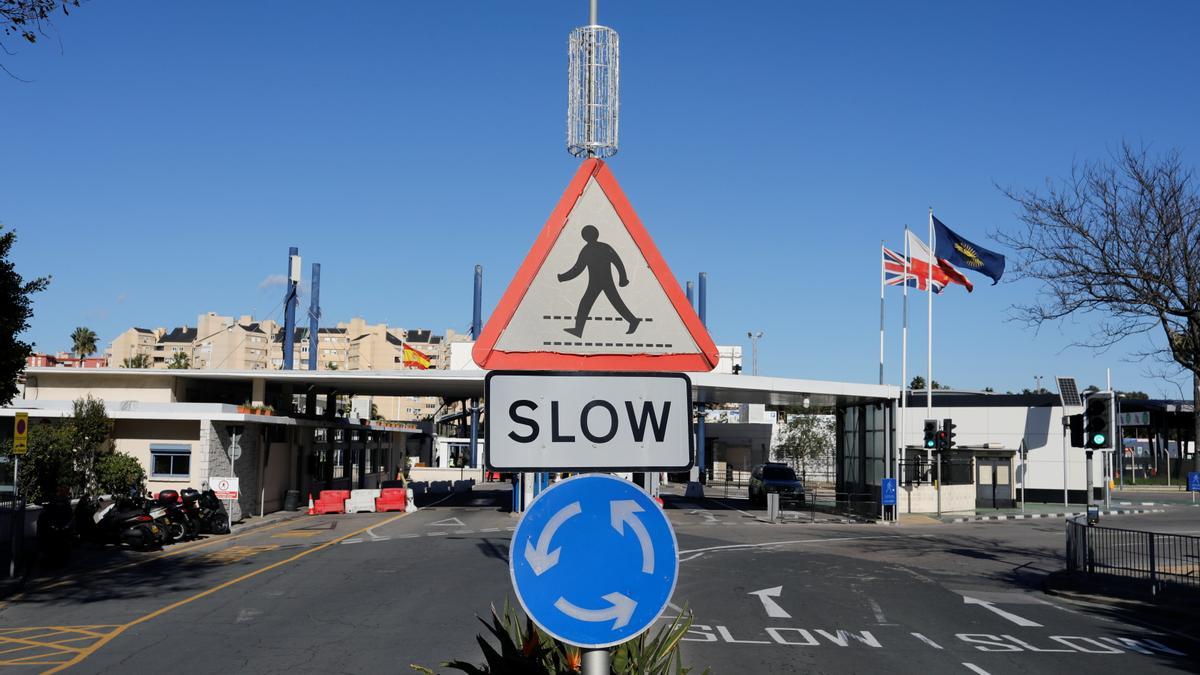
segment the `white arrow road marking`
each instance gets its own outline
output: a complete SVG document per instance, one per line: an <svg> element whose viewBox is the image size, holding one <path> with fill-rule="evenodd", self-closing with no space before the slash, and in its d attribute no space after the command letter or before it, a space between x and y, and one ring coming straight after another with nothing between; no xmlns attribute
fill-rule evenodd
<svg viewBox="0 0 1200 675"><path fill-rule="evenodd" d="M616 630L628 624L637 605L635 601L618 592L613 592L602 597L610 603L609 607L598 610L585 609L574 605L561 596L553 605L565 614L580 621L593 622L614 621L611 629Z"/></svg>
<svg viewBox="0 0 1200 675"><path fill-rule="evenodd" d="M1026 627L1042 627L1042 625L996 607L993 603L964 596L964 604L973 604L978 605L1019 626Z"/></svg>
<svg viewBox="0 0 1200 675"><path fill-rule="evenodd" d="M633 500L617 500L611 502L611 526L620 534L624 535L624 524L628 524L638 538L642 553L642 573L652 574L655 566L653 545L645 525L634 514L644 510Z"/></svg>
<svg viewBox="0 0 1200 675"><path fill-rule="evenodd" d="M435 522L427 523L426 526L455 526L462 527L466 524L456 517L452 517L441 520Z"/></svg>
<svg viewBox="0 0 1200 675"><path fill-rule="evenodd" d="M782 592L782 586L778 586L747 593L750 595L754 595L758 596L763 605L765 611L770 618L779 618L788 619L792 616L775 602L772 598L780 597Z"/></svg>
<svg viewBox="0 0 1200 675"><path fill-rule="evenodd" d="M580 502L576 501L562 508L550 518L538 538L537 547L533 546L531 540L527 540L524 555L537 577L552 567L557 563L562 547L555 549L552 553L549 549L552 538L565 521L581 512Z"/></svg>

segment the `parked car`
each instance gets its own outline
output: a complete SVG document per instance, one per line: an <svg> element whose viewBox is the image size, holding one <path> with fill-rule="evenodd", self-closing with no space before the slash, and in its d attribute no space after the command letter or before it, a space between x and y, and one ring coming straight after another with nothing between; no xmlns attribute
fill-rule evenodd
<svg viewBox="0 0 1200 675"><path fill-rule="evenodd" d="M749 482L749 498L752 503L762 504L766 503L768 493L779 493L781 504L788 502L801 506L805 505L805 489L802 482L798 479L794 470L788 465L781 463L766 463L755 466L752 470Z"/></svg>

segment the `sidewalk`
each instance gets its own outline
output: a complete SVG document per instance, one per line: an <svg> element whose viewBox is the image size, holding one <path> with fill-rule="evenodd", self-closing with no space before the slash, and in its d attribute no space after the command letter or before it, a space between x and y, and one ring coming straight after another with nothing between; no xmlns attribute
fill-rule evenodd
<svg viewBox="0 0 1200 675"><path fill-rule="evenodd" d="M1010 509L979 509L973 513L963 512L941 515L941 522L953 523L1048 518L1065 518L1086 515L1086 504L1073 504L1066 507L1060 504L1039 504L1027 504L1024 512L1020 508ZM1129 508L1113 503L1114 508L1099 511L1102 516L1128 515L1154 513L1161 513L1164 509L1138 508Z"/></svg>
<svg viewBox="0 0 1200 675"><path fill-rule="evenodd" d="M253 516L234 523L231 529L231 534L236 534L247 531L270 525L287 520L295 519L303 517L307 514L306 508L301 508L295 511L278 511L267 514L261 517Z"/></svg>

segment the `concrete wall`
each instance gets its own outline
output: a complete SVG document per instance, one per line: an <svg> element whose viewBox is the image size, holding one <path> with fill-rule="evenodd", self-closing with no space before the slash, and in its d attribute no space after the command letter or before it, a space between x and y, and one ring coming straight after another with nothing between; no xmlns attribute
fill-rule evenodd
<svg viewBox="0 0 1200 675"><path fill-rule="evenodd" d="M260 438L260 425L250 424L242 425L244 432L240 440L241 454L235 463L230 461L230 451L231 441L228 423L201 422L199 446L208 450L203 455L203 466L193 466L193 477L207 485L211 477L238 477L240 485L239 499L232 505L231 517L235 522L247 516L258 515L260 492L259 488Z"/></svg>
<svg viewBox="0 0 1200 675"><path fill-rule="evenodd" d="M64 400L69 401L88 396L109 401L174 402L174 377L123 375L82 375L65 372L56 374L33 374L28 376L24 396L24 400Z"/></svg>
<svg viewBox="0 0 1200 675"><path fill-rule="evenodd" d="M900 513L936 513L938 509L938 499L937 490L931 485L925 484L918 487L900 486L897 495L897 505ZM976 499L976 485L944 485L941 489L941 512L974 511Z"/></svg>

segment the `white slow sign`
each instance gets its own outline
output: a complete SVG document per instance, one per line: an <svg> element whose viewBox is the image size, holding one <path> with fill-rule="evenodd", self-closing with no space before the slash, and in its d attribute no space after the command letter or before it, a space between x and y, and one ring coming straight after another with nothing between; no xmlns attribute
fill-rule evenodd
<svg viewBox="0 0 1200 675"><path fill-rule="evenodd" d="M493 371L486 378L487 431L485 445L488 469L503 471L685 471L692 466L694 445L691 430L691 382L684 374Z"/></svg>

